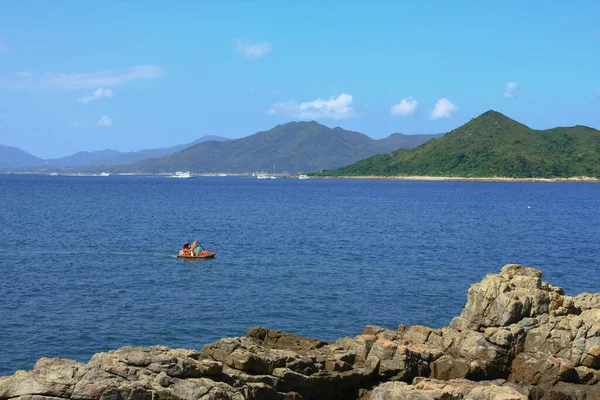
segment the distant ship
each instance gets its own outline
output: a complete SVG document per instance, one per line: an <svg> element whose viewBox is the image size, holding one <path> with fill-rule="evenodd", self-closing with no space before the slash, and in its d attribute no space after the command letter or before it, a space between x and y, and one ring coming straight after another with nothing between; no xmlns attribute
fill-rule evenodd
<svg viewBox="0 0 600 400"><path fill-rule="evenodd" d="M302 179L309 179L309 176L308 176L304 174L300 174L298 177L298 179L304 180Z"/></svg>
<svg viewBox="0 0 600 400"><path fill-rule="evenodd" d="M170 178L192 178L192 176L190 172L188 171L178 171L171 175L170 174Z"/></svg>

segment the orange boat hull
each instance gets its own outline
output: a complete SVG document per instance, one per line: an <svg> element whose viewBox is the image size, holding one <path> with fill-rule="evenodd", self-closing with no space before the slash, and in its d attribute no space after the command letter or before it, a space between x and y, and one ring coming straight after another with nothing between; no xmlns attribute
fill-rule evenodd
<svg viewBox="0 0 600 400"><path fill-rule="evenodd" d="M199 259L212 258L217 254L215 253L206 251L202 251L196 255L185 254L179 253L177 254L177 258L192 259Z"/></svg>

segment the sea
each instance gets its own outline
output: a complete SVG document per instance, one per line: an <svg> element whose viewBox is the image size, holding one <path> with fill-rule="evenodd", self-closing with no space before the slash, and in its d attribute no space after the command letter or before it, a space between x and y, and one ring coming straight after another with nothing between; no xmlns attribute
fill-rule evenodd
<svg viewBox="0 0 600 400"><path fill-rule="evenodd" d="M469 286L491 273L498 273L506 263L518 263L543 270L543 280L562 287L568 295L600 291L600 184L596 183L283 179L259 180L248 177L196 177L188 179L142 176L80 177L36 175L0 175L0 375L9 375L20 369L30 370L41 357L66 357L86 363L93 354L126 346L164 346L197 349L220 338L244 335L252 327L261 326L324 340L359 335L367 324L395 330L399 324L443 327L459 314L466 303ZM183 244L196 239L217 257L209 260L183 261L174 257Z"/></svg>

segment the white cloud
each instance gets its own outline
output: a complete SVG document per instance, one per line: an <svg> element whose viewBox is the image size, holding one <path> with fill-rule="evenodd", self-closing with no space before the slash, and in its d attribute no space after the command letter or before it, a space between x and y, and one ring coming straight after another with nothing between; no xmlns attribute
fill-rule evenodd
<svg viewBox="0 0 600 400"><path fill-rule="evenodd" d="M117 72L109 70L89 73L63 73L55 75L47 74L42 77L40 82L42 87L61 89L77 89L94 87L119 85L131 81L153 79L162 76L165 72L164 68L152 65L144 65L129 68L124 71Z"/></svg>
<svg viewBox="0 0 600 400"><path fill-rule="evenodd" d="M19 72L15 72L14 75L20 77L25 78L30 77L32 76L30 72L26 71L21 71Z"/></svg>
<svg viewBox="0 0 600 400"><path fill-rule="evenodd" d="M409 116L413 115L416 111L418 103L417 100L409 96L401 100L400 104L393 105L390 109L391 114L395 116Z"/></svg>
<svg viewBox="0 0 600 400"><path fill-rule="evenodd" d="M112 118L111 118L107 116L102 116L98 122L97 120L97 125L100 126L108 127L112 125Z"/></svg>
<svg viewBox="0 0 600 400"><path fill-rule="evenodd" d="M519 86L517 82L508 82L505 89L504 93L504 97L512 97L516 94L515 93Z"/></svg>
<svg viewBox="0 0 600 400"><path fill-rule="evenodd" d="M346 93L342 93L337 97L330 97L328 100L318 99L311 101L299 103L292 101L281 102L273 104L267 112L270 115L278 115L303 119L318 119L322 118L341 119L347 119L356 116L352 107L353 96Z"/></svg>
<svg viewBox="0 0 600 400"><path fill-rule="evenodd" d="M82 97L76 100L78 102L86 104L92 101L99 99L103 97L110 98L112 97L112 90L108 89L98 88L89 96Z"/></svg>
<svg viewBox="0 0 600 400"><path fill-rule="evenodd" d="M249 59L253 60L258 59L266 55L272 51L273 47L271 43L264 41L255 43L251 43L244 39L240 39L236 38L233 42L236 51L240 54Z"/></svg>
<svg viewBox="0 0 600 400"><path fill-rule="evenodd" d="M111 70L106 70L94 72L76 73L46 73L38 77L31 75L16 74L16 77L12 76L7 79L0 78L0 87L4 87L16 90L30 90L35 89L58 90L91 89L101 87L107 87L119 85L129 82L139 80L147 80L162 77L165 73L165 69L161 67L153 65L140 65L117 71Z"/></svg>
<svg viewBox="0 0 600 400"><path fill-rule="evenodd" d="M458 107L452 103L446 98L442 98L437 101L435 106L430 115L430 119L434 120L442 118L450 118L452 113L456 111Z"/></svg>

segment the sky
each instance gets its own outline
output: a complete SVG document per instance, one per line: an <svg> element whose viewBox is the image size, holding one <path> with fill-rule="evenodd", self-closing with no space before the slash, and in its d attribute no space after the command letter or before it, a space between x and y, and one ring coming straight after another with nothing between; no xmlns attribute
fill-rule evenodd
<svg viewBox="0 0 600 400"><path fill-rule="evenodd" d="M290 121L313 120L328 126L360 131L378 140L392 133L446 133L491 108L538 130L558 126L586 125L600 129L600 2L582 0L577 2L508 0L492 2L454 1L258 1L105 1L101 2L5 0L0 7L0 144L17 147L43 158L61 157L80 151L110 149L130 151L184 144L208 134L237 139Z"/></svg>

